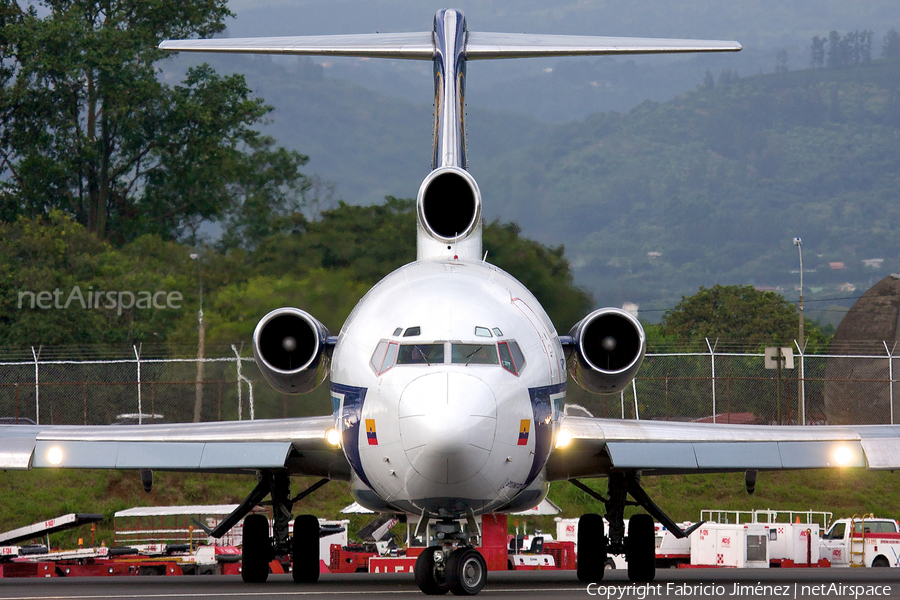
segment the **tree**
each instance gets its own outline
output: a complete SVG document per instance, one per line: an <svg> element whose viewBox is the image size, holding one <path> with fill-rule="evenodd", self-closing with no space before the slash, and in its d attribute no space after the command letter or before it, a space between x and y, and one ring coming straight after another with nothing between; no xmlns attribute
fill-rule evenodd
<svg viewBox="0 0 900 600"><path fill-rule="evenodd" d="M798 336L798 317L796 308L782 296L773 292L762 292L751 286L722 286L717 284L710 288L700 287L699 291L691 297L684 297L674 309L666 312L662 320L660 331L664 336L688 338L725 338L742 341L751 346L788 345ZM821 332L812 322L804 326L808 337L812 340L822 338Z"/></svg>
<svg viewBox="0 0 900 600"><path fill-rule="evenodd" d="M393 270L416 259L416 219L415 200L400 199L389 196L383 205L367 206L354 206L343 203L322 213L321 219L312 221L298 214L280 218L273 227L279 231L262 241L249 258L260 274L279 277L286 273L301 275L318 268L334 271L348 270L356 280L372 285ZM548 247L520 236L520 229L514 224L502 224L496 221L486 225L483 231L484 247L488 254L488 261L511 273L535 294L558 327L566 331L589 311L593 303L589 294L575 285L569 261L564 257L564 247Z"/></svg>
<svg viewBox="0 0 900 600"><path fill-rule="evenodd" d="M43 220L18 219L15 223L0 223L0 345L129 344L139 342L165 342L170 331L187 317L195 324L197 279L188 249L155 236L146 235L118 248L89 233L58 210L54 210Z"/></svg>
<svg viewBox="0 0 900 600"><path fill-rule="evenodd" d="M820 38L819 36L815 36L812 40L811 51L812 56L811 65L814 68L820 68L824 66L825 62L825 44L827 41L826 37Z"/></svg>
<svg viewBox="0 0 900 600"><path fill-rule="evenodd" d="M222 30L228 11L225 0L42 0L37 3L1 0L0 21L5 35L0 42L0 154L3 218L45 216L51 209L61 209L96 235L122 242L148 232L174 237L190 231L200 219L225 218L249 198L239 192L251 188L269 190L249 182L254 168L267 161L280 169L273 180L287 184L302 178L296 169L306 161L301 155L274 149L274 142L251 128L271 109L251 96L242 76L221 77L206 65L189 70L183 85L171 87L161 82L155 64L166 56L156 48L161 39L211 35ZM285 200L276 193L273 202Z"/></svg>
<svg viewBox="0 0 900 600"><path fill-rule="evenodd" d="M900 34L893 27L884 37L883 42L882 57L888 59L900 57Z"/></svg>

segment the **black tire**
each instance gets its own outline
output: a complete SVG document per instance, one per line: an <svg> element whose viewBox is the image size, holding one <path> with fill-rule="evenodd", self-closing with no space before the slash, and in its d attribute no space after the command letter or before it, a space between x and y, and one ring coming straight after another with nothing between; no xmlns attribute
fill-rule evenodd
<svg viewBox="0 0 900 600"><path fill-rule="evenodd" d="M616 568L614 560L611 558L607 558L607 559L604 564L604 569L607 570L615 570Z"/></svg>
<svg viewBox="0 0 900 600"><path fill-rule="evenodd" d="M272 550L269 535L269 525L267 517L261 514L251 514L244 519L243 532L241 577L245 583L262 583L267 580L269 572L269 562L271 558Z"/></svg>
<svg viewBox="0 0 900 600"><path fill-rule="evenodd" d="M454 595L465 596L478 594L485 585L487 577L487 569L486 562L481 553L472 548L459 548L451 553L446 569L446 577L450 590Z"/></svg>
<svg viewBox="0 0 900 600"><path fill-rule="evenodd" d="M628 532L626 539L626 554L628 577L631 582L648 583L654 581L656 568L655 559L655 531L653 518L646 514L633 515L629 521Z"/></svg>
<svg viewBox="0 0 900 600"><path fill-rule="evenodd" d="M414 569L415 581L421 591L427 595L442 595L447 593L450 589L445 577L436 570L434 555L442 549L436 546L432 546L425 549L418 557Z"/></svg>
<svg viewBox="0 0 900 600"><path fill-rule="evenodd" d="M314 583L318 581L320 572L319 541L319 521L314 515L299 515L294 521L292 543L292 578L295 583Z"/></svg>
<svg viewBox="0 0 900 600"><path fill-rule="evenodd" d="M598 583L602 581L604 576L604 568L607 561L607 539L605 533L605 526L602 516L595 514L586 514L581 516L579 520L577 537L578 547L576 568L578 580L584 583Z"/></svg>
<svg viewBox="0 0 900 600"><path fill-rule="evenodd" d="M890 567L889 560L885 557L880 555L874 559L871 566L874 567Z"/></svg>

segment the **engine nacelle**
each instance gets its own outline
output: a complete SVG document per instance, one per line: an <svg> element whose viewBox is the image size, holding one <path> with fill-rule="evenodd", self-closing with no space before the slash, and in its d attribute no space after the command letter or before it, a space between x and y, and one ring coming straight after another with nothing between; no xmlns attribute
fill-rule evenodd
<svg viewBox="0 0 900 600"><path fill-rule="evenodd" d="M265 315L256 326L253 336L253 346L254 356L261 372L269 384L279 392L293 394L311 392L328 377L330 365L330 353L327 348L328 329L320 322L303 310L285 307L274 310Z"/></svg>
<svg viewBox="0 0 900 600"><path fill-rule="evenodd" d="M574 349L567 353L568 372L582 388L593 393L611 393L621 391L633 380L644 358L646 343L645 333L639 321L627 312L613 307L595 310L573 327L569 334L574 340Z"/></svg>
<svg viewBox="0 0 900 600"><path fill-rule="evenodd" d="M417 260L437 259L482 260L482 202L480 190L474 178L466 171L457 167L441 167L431 172L424 180L420 187L417 200Z"/></svg>

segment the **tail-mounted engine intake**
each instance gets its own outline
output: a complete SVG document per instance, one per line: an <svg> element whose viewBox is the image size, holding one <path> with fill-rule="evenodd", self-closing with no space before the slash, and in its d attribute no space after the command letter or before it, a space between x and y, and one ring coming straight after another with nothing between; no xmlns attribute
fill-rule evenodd
<svg viewBox="0 0 900 600"><path fill-rule="evenodd" d="M264 377L273 388L282 393L294 394L310 392L323 382L329 373L330 355L326 347L329 331L324 325L305 311L294 308L280 308L270 312L261 319L254 331L253 340L254 356Z"/></svg>
<svg viewBox="0 0 900 600"><path fill-rule="evenodd" d="M606 308L594 311L573 327L569 334L574 339L574 348L567 353L568 372L582 388L593 393L609 393L621 391L633 380L643 360L645 352L645 335L642 327L637 319L625 311L614 308Z"/></svg>
<svg viewBox="0 0 900 600"><path fill-rule="evenodd" d="M469 173L457 167L442 167L431 172L425 179L420 187L417 200L418 228L418 260L434 257L481 260L481 195L477 183Z"/></svg>

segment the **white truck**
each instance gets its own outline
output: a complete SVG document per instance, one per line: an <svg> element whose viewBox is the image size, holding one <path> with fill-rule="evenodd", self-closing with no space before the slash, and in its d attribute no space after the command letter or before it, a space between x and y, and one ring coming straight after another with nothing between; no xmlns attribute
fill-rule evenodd
<svg viewBox="0 0 900 600"><path fill-rule="evenodd" d="M895 519L875 518L871 514L863 517L855 516L834 521L821 539L820 557L828 559L833 567L896 567L900 566L900 527Z"/></svg>

